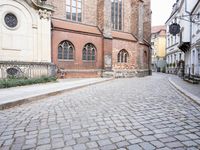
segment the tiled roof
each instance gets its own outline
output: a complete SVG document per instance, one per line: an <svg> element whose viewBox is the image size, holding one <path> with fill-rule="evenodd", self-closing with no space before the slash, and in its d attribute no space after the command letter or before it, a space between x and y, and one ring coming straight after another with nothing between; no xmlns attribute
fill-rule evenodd
<svg viewBox="0 0 200 150"><path fill-rule="evenodd" d="M158 33L163 30L166 30L166 28L163 24L162 26L154 26L150 29L152 30L151 33Z"/></svg>
<svg viewBox="0 0 200 150"><path fill-rule="evenodd" d="M91 26L77 23L69 22L62 20L56 19L52 19L53 28L54 27L64 29L65 29L69 30L74 31L85 33L89 33L94 34L101 35L101 33L98 28L99 27L93 26Z"/></svg>
<svg viewBox="0 0 200 150"><path fill-rule="evenodd" d="M154 33L160 33L162 31L166 31L166 27L164 26L155 26L151 27L151 31L152 35Z"/></svg>
<svg viewBox="0 0 200 150"><path fill-rule="evenodd" d="M113 38L127 40L133 41L137 41L137 40L132 34L123 32L113 31L112 30L112 34Z"/></svg>

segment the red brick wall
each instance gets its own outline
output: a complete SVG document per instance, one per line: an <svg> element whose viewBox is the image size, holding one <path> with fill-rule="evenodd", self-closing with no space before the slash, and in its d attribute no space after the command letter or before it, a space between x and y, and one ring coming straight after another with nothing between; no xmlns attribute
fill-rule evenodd
<svg viewBox="0 0 200 150"><path fill-rule="evenodd" d="M58 78L92 78L101 77L101 72L93 71L88 72L84 72L78 71L80 72L75 72L69 71L71 72L64 72L63 76L61 77L60 73L59 75L58 73Z"/></svg>
<svg viewBox="0 0 200 150"><path fill-rule="evenodd" d="M113 69L136 69L137 67L136 59L137 55L138 48L137 47L137 43L135 42L119 40L114 39L113 42L113 50L112 54L113 64ZM121 50L124 49L129 53L129 59L128 63L118 63L117 61L117 57L120 50Z"/></svg>
<svg viewBox="0 0 200 150"><path fill-rule="evenodd" d="M149 43L151 40L151 11L150 4L151 6L150 1L151 0L144 0L144 39L146 39Z"/></svg>
<svg viewBox="0 0 200 150"><path fill-rule="evenodd" d="M54 31L56 30L52 31L52 38L53 36L52 43L52 49L53 61L59 68L70 69L82 70L83 69L101 69L103 65L102 64L102 38L100 37L88 35L84 35L84 34L68 32L60 31ZM58 53L58 46L60 42L65 41L63 40L67 40L69 41L74 45L75 49L75 59L72 61L58 61L57 57ZM95 62L87 62L82 60L82 52L83 48L87 43L91 43L94 44L97 50L97 58Z"/></svg>
<svg viewBox="0 0 200 150"><path fill-rule="evenodd" d="M107 61L109 64L109 59L112 58L111 63L111 68L109 69L118 70L116 69L127 70L148 69L149 65L147 60L144 57L144 51L148 52L147 53L147 58L149 58L149 47L146 45L131 41L125 40L113 39L112 39L111 14L110 9L111 7L109 1L111 0L83 0L83 20L81 23L94 26L98 26L101 31L102 35L96 35L81 33L82 32L71 31L69 32L64 26L65 31L60 31L52 30L52 52L53 62L61 68L68 70L79 70L79 72L66 72L65 77L94 77L99 76L99 71L96 71L96 69L108 69ZM123 28L122 32L127 32L132 34L138 37L138 32L139 0L124 0L123 7L124 7L123 22ZM63 61L59 62L57 59L57 55L58 45L62 40L68 40L74 44L75 48L75 61ZM150 0L143 0L144 6L144 34L143 32L144 38L148 41L150 41L151 25L151 19ZM97 50L97 61L93 63L87 62L82 61L82 49L86 43L92 43L96 46ZM53 13L53 17L65 20L65 0L49 0L47 1L55 6L55 12ZM129 62L125 64L121 64L117 62L117 56L118 52L123 49L127 50L129 54ZM88 72L87 70L92 70ZM142 39L140 42L143 42Z"/></svg>
<svg viewBox="0 0 200 150"><path fill-rule="evenodd" d="M85 24L92 25L96 26L97 24L97 0L83 0L82 3L83 1L82 8L82 21L81 23ZM53 5L55 10L54 14L53 12L53 17L55 18L64 19L65 21L66 17L66 0L48 0L47 3Z"/></svg>

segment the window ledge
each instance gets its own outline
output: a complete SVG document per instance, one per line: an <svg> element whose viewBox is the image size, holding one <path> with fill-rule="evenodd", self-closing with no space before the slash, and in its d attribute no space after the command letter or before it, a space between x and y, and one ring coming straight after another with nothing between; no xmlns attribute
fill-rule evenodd
<svg viewBox="0 0 200 150"><path fill-rule="evenodd" d="M67 60L69 59L58 59L59 62L64 62L62 61L67 62L73 62L74 60L75 59L70 60L72 59Z"/></svg>
<svg viewBox="0 0 200 150"><path fill-rule="evenodd" d="M81 60L85 63L96 63L96 60L92 61L94 60Z"/></svg>

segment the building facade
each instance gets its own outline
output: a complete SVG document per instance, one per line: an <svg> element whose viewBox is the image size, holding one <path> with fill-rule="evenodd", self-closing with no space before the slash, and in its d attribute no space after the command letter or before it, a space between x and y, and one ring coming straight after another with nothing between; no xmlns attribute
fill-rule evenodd
<svg viewBox="0 0 200 150"><path fill-rule="evenodd" d="M132 77L137 75L141 76L148 75L150 71L150 47L151 19L150 0L82 0L60 0L59 3L54 0L48 0L47 2L55 7L55 10L52 16L52 60L57 66L61 77L98 77L103 76L126 77Z"/></svg>
<svg viewBox="0 0 200 150"><path fill-rule="evenodd" d="M180 26L180 33L174 37L177 39L178 36L178 41L176 45L175 43L176 49L177 49L181 51L181 53L174 55L174 59L178 57L177 56L181 59L184 54L184 67L183 65L184 71L184 75L187 79L188 76L189 78L196 77L200 77L200 55L199 51L200 43L200 33L199 29L200 25L200 1L196 0L177 0L177 1L174 5L172 14L166 24L168 27L170 24L170 22L179 24ZM169 34L168 37L169 37L167 41L170 43L172 39L174 41L177 41L171 37L173 36ZM168 56L168 62L172 62L170 61L173 60L173 56ZM170 54L170 49L173 49L167 47L167 50ZM180 67L180 63L178 63L179 65Z"/></svg>
<svg viewBox="0 0 200 150"><path fill-rule="evenodd" d="M152 70L154 71L156 71L161 72L159 71L165 72L166 61L165 58L166 52L165 54L166 42L166 27L164 26L153 26L152 29L151 37L152 53Z"/></svg>
<svg viewBox="0 0 200 150"><path fill-rule="evenodd" d="M191 49L190 54L189 54L191 58L190 60L192 60L187 64L189 64L188 67L190 67L191 72L190 72L193 76L200 77L200 1L197 1L194 6L191 12L192 18L192 19L194 22L192 24L192 33L191 37L192 35ZM189 69L187 69L187 74L189 74Z"/></svg>
<svg viewBox="0 0 200 150"><path fill-rule="evenodd" d="M169 18L166 22L166 30L167 28L166 36L166 60L167 64L166 71L167 73L176 74L182 75L183 74L184 62L185 58L184 57L184 52L182 52L179 48L181 36L181 34L173 35L169 33L169 26L174 23L176 23L180 24L181 22L182 21L178 18L184 11L183 5L181 1L177 1L173 6L171 14ZM181 32L184 32L184 35L188 35L190 33L185 33L188 31L187 29L183 27L185 30ZM187 21L184 23L188 24Z"/></svg>
<svg viewBox="0 0 200 150"><path fill-rule="evenodd" d="M180 11L179 16L181 16L181 13L183 17L179 17L180 19L179 23L181 28L180 35L180 42L178 46L181 51L184 52L185 58L185 63L184 72L185 76L187 76L194 73L194 60L191 48L192 42L192 31L193 29L192 24L193 24L191 20L191 12L198 0L189 0L191 1L185 0L179 0L180 5L179 9Z"/></svg>
<svg viewBox="0 0 200 150"><path fill-rule="evenodd" d="M27 0L26 1L20 0L1 0L0 3L0 56L0 78L5 78L9 75L32 77L39 77L43 75L47 76L52 75L55 68L51 61L51 17L52 7L48 5L42 5L42 3L37 1Z"/></svg>

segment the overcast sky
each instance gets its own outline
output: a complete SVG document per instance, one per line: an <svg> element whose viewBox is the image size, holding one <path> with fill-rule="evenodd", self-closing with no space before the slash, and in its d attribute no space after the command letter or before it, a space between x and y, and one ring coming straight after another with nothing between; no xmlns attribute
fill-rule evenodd
<svg viewBox="0 0 200 150"><path fill-rule="evenodd" d="M152 17L152 26L163 25L164 25L167 20L169 17L171 13L173 4L177 1L175 0L151 0Z"/></svg>

